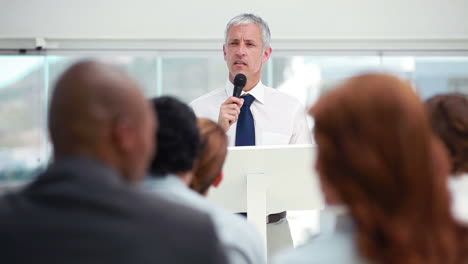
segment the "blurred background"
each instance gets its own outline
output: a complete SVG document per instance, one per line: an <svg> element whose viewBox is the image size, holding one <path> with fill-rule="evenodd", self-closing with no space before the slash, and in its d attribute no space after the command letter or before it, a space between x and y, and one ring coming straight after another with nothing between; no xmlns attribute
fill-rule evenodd
<svg viewBox="0 0 468 264"><path fill-rule="evenodd" d="M30 172L44 165L50 157L50 145L47 133L47 113L48 103L56 78L73 62L87 58L95 58L117 64L138 80L147 97L166 95L173 95L188 103L194 99L210 91L223 86L227 79L227 70L222 56L213 55L197 56L159 56L147 54L120 55L116 51L111 54L89 56L69 55L6 55L0 56L0 121L0 181L22 181L33 176ZM306 106L312 105L321 94L332 88L345 78L361 73L373 71L390 72L410 81L423 99L438 93L451 92L468 93L468 56L388 56L382 55L368 56L322 56L273 56L263 69L263 83L297 97Z"/></svg>

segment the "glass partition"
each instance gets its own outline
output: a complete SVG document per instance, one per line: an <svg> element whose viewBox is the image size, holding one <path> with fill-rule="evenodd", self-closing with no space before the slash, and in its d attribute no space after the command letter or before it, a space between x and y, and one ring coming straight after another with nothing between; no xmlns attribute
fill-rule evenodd
<svg viewBox="0 0 468 264"><path fill-rule="evenodd" d="M194 99L219 87L223 87L227 79L228 71L222 56L217 53L200 55L195 52L191 55L159 55L155 52L122 52L115 51L90 54L47 54L31 56L21 55L4 55L0 57L0 182L29 179L34 176L34 170L46 164L50 156L50 145L47 134L47 109L54 83L63 71L76 61L93 58L103 60L117 65L129 73L141 86L145 95L149 98L155 96L168 95L175 96L188 103ZM262 80L265 84L297 97L306 106L312 105L320 95L331 89L344 79L357 74L376 71L395 74L412 82L423 99L439 93L454 92L468 93L468 56L401 56L371 55L329 56L325 55L315 56L273 56L263 68Z"/></svg>
<svg viewBox="0 0 468 264"><path fill-rule="evenodd" d="M383 56L382 61L383 67L393 73L412 82L416 89L423 99L427 99L435 94L456 92L468 94L468 56L463 57L447 56L404 56L406 57L397 56L387 57Z"/></svg>
<svg viewBox="0 0 468 264"><path fill-rule="evenodd" d="M0 56L0 141L0 181L15 181L29 179L31 171L37 168L46 161L47 155L47 140L45 123L46 113L45 111L44 96L47 89L45 81L45 72L46 66L45 57L41 56Z"/></svg>

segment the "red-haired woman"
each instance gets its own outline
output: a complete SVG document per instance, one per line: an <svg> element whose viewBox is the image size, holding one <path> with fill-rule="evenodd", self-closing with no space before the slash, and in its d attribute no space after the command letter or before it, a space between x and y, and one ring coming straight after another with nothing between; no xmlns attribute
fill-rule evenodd
<svg viewBox="0 0 468 264"><path fill-rule="evenodd" d="M318 147L318 153L316 167L320 176L322 188L327 203L331 205L342 205L348 213L339 217L336 232L311 240L301 247L278 258L278 263L368 263L391 264L432 264L439 263L450 264L463 263L465 250L466 230L455 222L450 211L447 185L448 163L444 147L433 135L424 105L409 84L395 77L381 74L368 74L351 78L337 88L324 95L310 111L315 120L315 137Z"/></svg>

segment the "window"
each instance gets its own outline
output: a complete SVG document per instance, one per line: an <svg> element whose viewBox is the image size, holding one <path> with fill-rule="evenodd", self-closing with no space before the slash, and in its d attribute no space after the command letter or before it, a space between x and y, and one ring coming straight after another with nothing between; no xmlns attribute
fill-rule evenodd
<svg viewBox="0 0 468 264"><path fill-rule="evenodd" d="M36 168L45 162L47 146L45 120L46 116L45 114L44 95L46 88L44 77L45 69L45 58L41 56L0 56L0 68L2 71L0 78L0 181L11 180L11 181L28 179L30 171Z"/></svg>
<svg viewBox="0 0 468 264"><path fill-rule="evenodd" d="M409 80L416 88L418 92L424 100L436 94L454 92L458 92L468 94L468 56L464 57L444 56L417 56L419 57L409 56L404 57L396 56L394 57L383 57L383 66L401 77Z"/></svg>
<svg viewBox="0 0 468 264"><path fill-rule="evenodd" d="M74 62L88 58L95 58L116 64L137 80L148 98L163 95L172 95L188 103L199 96L217 88L224 87L228 74L227 68L220 52L199 54L195 51L187 55L159 54L155 52L102 51L90 54L72 53L54 53L31 56L21 55L0 55L0 117L0 182L29 179L35 175L31 172L47 163L50 156L50 145L47 133L47 107L54 84L62 72ZM366 55L341 55L289 56L282 53L273 56L263 68L262 82L296 97L307 106L312 105L320 95L331 89L342 80L356 74L374 71L393 73L412 82L424 100L437 93L454 92L468 93L468 56L439 55L435 56L398 56L373 53Z"/></svg>

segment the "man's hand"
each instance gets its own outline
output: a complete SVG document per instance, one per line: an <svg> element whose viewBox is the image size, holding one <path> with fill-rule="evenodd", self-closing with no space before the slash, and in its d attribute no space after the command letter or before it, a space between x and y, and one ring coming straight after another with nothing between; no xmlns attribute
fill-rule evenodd
<svg viewBox="0 0 468 264"><path fill-rule="evenodd" d="M232 96L231 96L221 105L218 120L218 124L227 132L232 124L236 122L240 113L240 108L241 108L244 101L244 99L239 98Z"/></svg>

